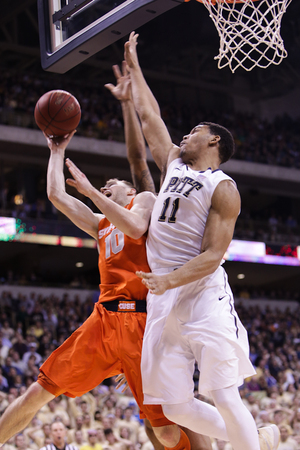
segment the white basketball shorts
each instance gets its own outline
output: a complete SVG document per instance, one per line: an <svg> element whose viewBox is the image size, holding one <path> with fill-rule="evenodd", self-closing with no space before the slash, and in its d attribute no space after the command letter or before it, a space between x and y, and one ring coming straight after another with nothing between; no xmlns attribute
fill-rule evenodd
<svg viewBox="0 0 300 450"><path fill-rule="evenodd" d="M209 391L225 388L235 384L241 385L246 377L254 375L255 371L249 359L249 347L247 333L240 321L234 308L233 296L224 269L220 266L212 275L184 286L167 291L161 296L154 295L149 293L147 301L147 323L143 343L141 368L143 381L144 404L175 404L187 402L193 398L194 385L193 378L195 360L197 361L200 373L198 390L200 394L208 395ZM164 269L154 273L161 274L166 273L174 269Z"/></svg>

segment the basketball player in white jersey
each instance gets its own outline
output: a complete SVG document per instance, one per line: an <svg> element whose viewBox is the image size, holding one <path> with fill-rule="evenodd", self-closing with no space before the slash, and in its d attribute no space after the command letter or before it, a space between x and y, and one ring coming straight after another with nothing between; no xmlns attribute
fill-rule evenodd
<svg viewBox="0 0 300 450"><path fill-rule="evenodd" d="M139 273L150 292L147 301L147 323L143 343L142 364L144 403L162 404L165 415L171 420L194 431L224 440L229 440L235 450L259 450L260 445L254 419L241 400L238 389L244 378L253 375L255 371L249 359L249 350L247 334L235 311L232 293L222 266L223 256L230 243L240 208L240 197L235 182L219 169L220 164L228 160L234 152L234 143L231 133L222 126L205 122L198 125L183 139L179 147L173 145L167 129L155 107L155 100L142 74L136 53L137 35L133 32L125 46L125 59L130 70L134 103L142 123L143 131L155 161L162 172L166 170L166 177L154 206L147 241L147 256L152 273ZM199 392L212 397L216 408L194 398L192 377L195 358L200 369ZM262 440L261 447L276 449L279 441L279 430L273 425L260 431Z"/></svg>

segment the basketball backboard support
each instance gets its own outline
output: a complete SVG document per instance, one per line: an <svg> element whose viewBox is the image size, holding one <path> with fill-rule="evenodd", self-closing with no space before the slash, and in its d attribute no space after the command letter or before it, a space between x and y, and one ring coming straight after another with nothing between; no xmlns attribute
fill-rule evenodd
<svg viewBox="0 0 300 450"><path fill-rule="evenodd" d="M64 73L124 36L163 13L183 3L186 0L38 0L38 11L41 57L41 63L44 70L60 73Z"/></svg>

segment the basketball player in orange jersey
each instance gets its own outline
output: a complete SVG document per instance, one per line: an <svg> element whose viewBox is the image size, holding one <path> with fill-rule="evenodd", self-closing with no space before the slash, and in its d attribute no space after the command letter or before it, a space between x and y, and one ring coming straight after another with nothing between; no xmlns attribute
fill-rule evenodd
<svg viewBox="0 0 300 450"><path fill-rule="evenodd" d="M70 397L80 396L96 387L105 379L123 372L141 410L141 417L147 417L163 445L170 448L170 436L176 435L179 441L175 450L190 449L190 443L185 433L174 424L165 418L159 405L144 406L143 401L140 367L142 341L146 319L146 299L147 290L135 273L138 270L149 271L146 258L145 236L137 237L140 232L136 227L137 217L146 231L155 199L152 192L143 192L137 195L134 187L130 183L114 179L108 181L100 193L89 185L101 204L101 211L105 214L94 214L84 203L66 193L63 171L65 150L74 133L60 140L46 139L51 152L49 161L47 179L47 193L51 202L80 228L97 240L99 251L99 268L101 279L100 296L92 314L59 348L55 350L41 367L37 382L33 383L23 395L15 400L6 410L0 420L0 446L12 436L26 427L39 409L55 397L64 394ZM134 154L130 146L140 145L140 126L132 102L122 101L125 124L127 128L127 142L130 155ZM73 176L87 179L68 159L67 164ZM145 170L145 161L142 157L139 174ZM75 180L66 180L69 185L75 185ZM209 448L206 440L202 448ZM132 130L137 126L137 134Z"/></svg>

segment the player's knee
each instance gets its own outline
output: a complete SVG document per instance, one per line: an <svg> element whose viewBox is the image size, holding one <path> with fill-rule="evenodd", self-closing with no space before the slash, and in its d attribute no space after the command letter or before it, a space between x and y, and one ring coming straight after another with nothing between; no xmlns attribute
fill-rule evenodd
<svg viewBox="0 0 300 450"><path fill-rule="evenodd" d="M168 426L158 427L154 427L153 430L157 438L165 447L169 447L170 448L175 447L178 443L180 439L180 430L178 426L176 425L166 425Z"/></svg>
<svg viewBox="0 0 300 450"><path fill-rule="evenodd" d="M237 400L234 396L222 395L213 395L213 398L215 405L219 411L222 415L225 413L234 417L237 411L236 404Z"/></svg>

